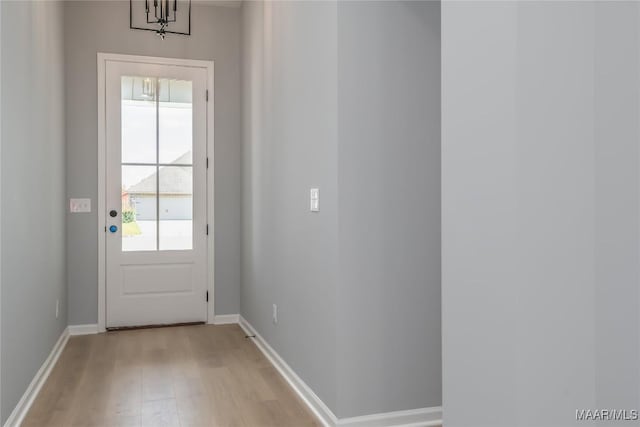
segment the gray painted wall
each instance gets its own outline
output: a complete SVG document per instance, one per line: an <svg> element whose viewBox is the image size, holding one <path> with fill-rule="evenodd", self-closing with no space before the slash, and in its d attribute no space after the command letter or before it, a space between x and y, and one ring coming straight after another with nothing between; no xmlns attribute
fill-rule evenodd
<svg viewBox="0 0 640 427"><path fill-rule="evenodd" d="M442 17L443 312L444 420L448 427L475 426L567 426L585 424L576 421L576 408L636 408L639 388L638 261L639 218L638 166L638 54L639 5L631 2L444 2Z"/></svg>
<svg viewBox="0 0 640 427"><path fill-rule="evenodd" d="M2 290L1 371L1 421L3 425L67 324L66 306L65 223L65 164L63 18L62 4L57 2L19 2L2 1L1 45L2 127L1 202L2 206L1 271ZM60 301L60 315L55 317L56 299Z"/></svg>
<svg viewBox="0 0 640 427"><path fill-rule="evenodd" d="M339 281L337 293L338 315L338 402L336 413L342 417L441 405L440 243L440 2L390 1L349 1L338 3L338 109L339 147L338 151Z"/></svg>
<svg viewBox="0 0 640 427"><path fill-rule="evenodd" d="M243 100L243 273L241 293L241 313L330 408L339 417L441 405L440 393L439 124L439 4L427 2L245 2L243 8L244 39ZM309 213L309 191L310 187L320 187L320 213ZM274 326L271 317L272 303L278 304L279 322Z"/></svg>
<svg viewBox="0 0 640 427"><path fill-rule="evenodd" d="M97 323L97 229L97 138L97 52L128 54L208 60L215 61L215 237L216 241L215 250L215 314L231 314L239 312L240 264L241 141L240 72L241 25L239 8L194 4L192 14L192 35L188 37L169 35L163 42L153 32L129 30L129 1L85 1L81 2L65 2L65 51L67 91L67 197L91 197L95 209L91 214L67 214L68 238L67 254L69 301L69 324Z"/></svg>
<svg viewBox="0 0 640 427"><path fill-rule="evenodd" d="M241 291L241 313L330 408L336 407L336 333L337 242L337 18L335 2L245 2L243 6L244 57L243 210L243 281ZM309 191L311 187L320 187L320 213L309 213ZM273 325L271 317L273 303L278 304L279 324Z"/></svg>
<svg viewBox="0 0 640 427"><path fill-rule="evenodd" d="M640 400L640 296L638 286L640 274L640 78L640 4L636 2L619 2L614 4L597 2L595 6L595 89L594 93L595 115L595 251L595 307L596 373L595 382L597 407L635 408Z"/></svg>

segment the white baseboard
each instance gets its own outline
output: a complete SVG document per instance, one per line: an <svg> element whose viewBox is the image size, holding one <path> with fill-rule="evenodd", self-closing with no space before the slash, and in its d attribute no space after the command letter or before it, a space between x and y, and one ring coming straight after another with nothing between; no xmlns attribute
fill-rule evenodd
<svg viewBox="0 0 640 427"><path fill-rule="evenodd" d="M271 347L244 318L240 315L239 323L243 330L249 335L255 335L254 342L303 401L322 423L326 427L333 427L337 425L338 419L333 413L313 391Z"/></svg>
<svg viewBox="0 0 640 427"><path fill-rule="evenodd" d="M239 323L239 314L229 314L225 315L215 315L213 324L218 325L231 324L235 324Z"/></svg>
<svg viewBox="0 0 640 427"><path fill-rule="evenodd" d="M13 411L11 413L3 427L19 427L23 421L25 417L32 405L40 390L46 381L52 369L55 365L69 338L69 329L65 328L49 355L37 372Z"/></svg>
<svg viewBox="0 0 640 427"><path fill-rule="evenodd" d="M421 408L417 409L376 414L346 418L342 418L338 420L337 426L342 427L388 427L393 426L414 427L433 427L442 426L442 407L431 407L429 408Z"/></svg>
<svg viewBox="0 0 640 427"><path fill-rule="evenodd" d="M423 408L338 419L331 410L260 335L247 320L239 315L239 324L247 334L255 336L254 342L303 401L322 423L326 427L410 427L418 426L427 427L442 426L442 407Z"/></svg>
<svg viewBox="0 0 640 427"><path fill-rule="evenodd" d="M97 334L98 332L98 324L84 324L82 325L72 325L68 326L70 336Z"/></svg>

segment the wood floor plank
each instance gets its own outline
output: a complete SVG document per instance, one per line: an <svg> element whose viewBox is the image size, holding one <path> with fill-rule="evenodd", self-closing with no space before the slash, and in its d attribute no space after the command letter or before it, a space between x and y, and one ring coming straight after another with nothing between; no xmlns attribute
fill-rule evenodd
<svg viewBox="0 0 640 427"><path fill-rule="evenodd" d="M142 409L142 427L173 427L180 426L178 415L177 403L175 399L168 399L164 400L158 400L143 402Z"/></svg>
<svg viewBox="0 0 640 427"><path fill-rule="evenodd" d="M72 426L131 427L204 427L319 426L317 421L250 339L246 339L239 325L199 325L182 327L119 331L87 336L72 337L24 421L23 427Z"/></svg>
<svg viewBox="0 0 640 427"><path fill-rule="evenodd" d="M70 340L36 399L28 416L23 423L25 427L49 425L66 425L72 407L76 392L89 359L89 355L91 348L87 341L77 340Z"/></svg>

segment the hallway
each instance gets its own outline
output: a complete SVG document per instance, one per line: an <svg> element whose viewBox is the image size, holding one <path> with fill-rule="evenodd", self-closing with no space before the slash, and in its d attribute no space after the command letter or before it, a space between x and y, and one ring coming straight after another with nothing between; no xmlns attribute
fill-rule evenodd
<svg viewBox="0 0 640 427"><path fill-rule="evenodd" d="M439 1L317 1L175 0L173 4L135 0L0 0L0 153L0 271L0 427L115 426L307 426L345 427L438 426L442 425L441 244L441 54ZM147 4L155 10L155 3L172 12L172 22L146 21ZM109 328L188 324L200 326L106 332Z"/></svg>
<svg viewBox="0 0 640 427"><path fill-rule="evenodd" d="M71 337L59 360L23 423L23 427L50 426L194 426L213 425L236 426L318 426L314 418L270 363L237 325L212 326L208 325L122 331L103 334Z"/></svg>
<svg viewBox="0 0 640 427"><path fill-rule="evenodd" d="M502 0L0 0L0 427L135 426L166 427L564 427L640 425L640 1Z"/></svg>

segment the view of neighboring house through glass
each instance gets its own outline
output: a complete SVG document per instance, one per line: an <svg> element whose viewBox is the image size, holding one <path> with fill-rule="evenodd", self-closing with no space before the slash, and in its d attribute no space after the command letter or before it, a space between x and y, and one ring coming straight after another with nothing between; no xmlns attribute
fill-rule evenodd
<svg viewBox="0 0 640 427"><path fill-rule="evenodd" d="M163 79L152 77L121 77L122 126L122 251L185 250L193 249L193 225L192 100L192 83L188 81Z"/></svg>

